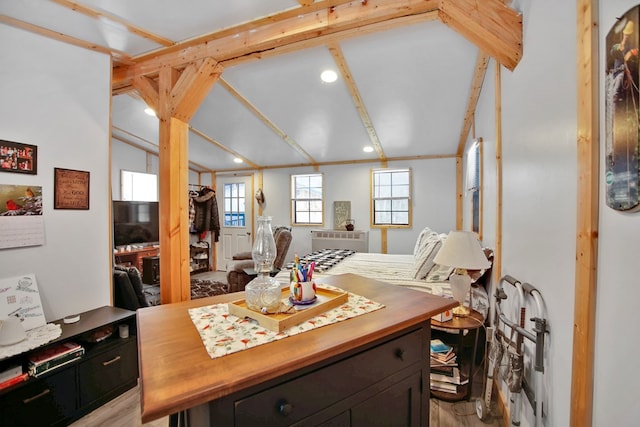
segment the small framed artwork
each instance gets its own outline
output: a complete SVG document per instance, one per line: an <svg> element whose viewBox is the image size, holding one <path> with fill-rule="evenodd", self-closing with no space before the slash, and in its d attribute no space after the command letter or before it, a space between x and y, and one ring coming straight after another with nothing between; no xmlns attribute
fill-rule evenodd
<svg viewBox="0 0 640 427"><path fill-rule="evenodd" d="M58 168L54 168L54 209L64 209L85 210L89 210L89 180L90 176L89 172L85 171L74 170Z"/></svg>
<svg viewBox="0 0 640 427"><path fill-rule="evenodd" d="M347 221L351 218L351 201L334 201L334 229L339 230L345 230L347 225Z"/></svg>
<svg viewBox="0 0 640 427"><path fill-rule="evenodd" d="M8 172L28 174L37 175L37 146L25 144L4 140L0 140L0 172Z"/></svg>

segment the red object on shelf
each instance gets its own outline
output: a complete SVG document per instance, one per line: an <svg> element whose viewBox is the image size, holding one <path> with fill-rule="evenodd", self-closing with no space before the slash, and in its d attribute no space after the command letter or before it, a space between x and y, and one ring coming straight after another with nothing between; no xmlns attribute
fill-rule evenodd
<svg viewBox="0 0 640 427"><path fill-rule="evenodd" d="M29 377L29 373L23 373L1 383L0 384L0 390L6 389L7 388L24 381Z"/></svg>

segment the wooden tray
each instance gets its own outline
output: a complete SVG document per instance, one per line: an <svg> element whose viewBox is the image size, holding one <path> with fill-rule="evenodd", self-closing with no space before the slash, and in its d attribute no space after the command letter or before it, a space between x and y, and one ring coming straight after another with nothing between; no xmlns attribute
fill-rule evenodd
<svg viewBox="0 0 640 427"><path fill-rule="evenodd" d="M301 323L340 305L348 301L348 293L344 291L339 291L318 287L316 290L317 301L312 304L306 305L295 306L291 313L263 314L249 309L246 305L245 299L237 300L228 304L228 309L229 313L242 318L248 317L257 321L262 326L268 329L279 333L290 327ZM288 299L290 294L288 286L282 289L282 299Z"/></svg>

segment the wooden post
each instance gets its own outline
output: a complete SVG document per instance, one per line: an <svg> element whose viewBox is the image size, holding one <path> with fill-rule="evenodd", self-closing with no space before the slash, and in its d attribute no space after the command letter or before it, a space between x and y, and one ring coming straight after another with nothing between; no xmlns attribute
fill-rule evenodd
<svg viewBox="0 0 640 427"><path fill-rule="evenodd" d="M570 426L591 426L593 413L593 380L597 283L597 261L599 202L598 180L599 164L598 80L598 0L577 0L577 86L578 102L577 119L578 193L576 243L576 263L574 303L574 318Z"/></svg>
<svg viewBox="0 0 640 427"><path fill-rule="evenodd" d="M144 76L135 80L134 85L145 101L155 110L159 120L159 184L160 262L161 304L190 300L190 290L188 208L188 143L189 121L213 85L222 73L222 67L210 57L187 65L181 72L172 67L162 67L157 82Z"/></svg>

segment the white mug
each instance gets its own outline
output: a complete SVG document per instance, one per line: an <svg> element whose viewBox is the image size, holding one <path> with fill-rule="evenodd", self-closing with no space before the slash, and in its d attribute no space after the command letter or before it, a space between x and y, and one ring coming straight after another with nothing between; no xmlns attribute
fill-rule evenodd
<svg viewBox="0 0 640 427"><path fill-rule="evenodd" d="M120 324L119 327L119 334L120 338L128 338L129 336L129 326L126 324Z"/></svg>
<svg viewBox="0 0 640 427"><path fill-rule="evenodd" d="M291 282L290 287L290 295L292 300L296 302L306 302L314 299L316 295L316 284L314 280L304 282Z"/></svg>

